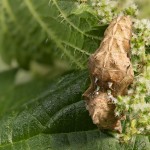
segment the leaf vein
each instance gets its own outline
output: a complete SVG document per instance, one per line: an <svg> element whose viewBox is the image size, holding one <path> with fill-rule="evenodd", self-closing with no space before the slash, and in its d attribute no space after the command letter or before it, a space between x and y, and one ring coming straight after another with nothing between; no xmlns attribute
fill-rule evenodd
<svg viewBox="0 0 150 150"><path fill-rule="evenodd" d="M69 20L65 14L61 9L57 3L56 0L49 0L53 2L54 5L55 3L55 5L60 13L60 14L69 25L70 23L70 27L71 26L80 33L85 36L93 39L100 40L98 37L87 34L78 28L74 23Z"/></svg>
<svg viewBox="0 0 150 150"><path fill-rule="evenodd" d="M30 1L31 0L24 0L25 3L30 12L33 16L34 18L44 30L51 38L62 51L63 49L63 51L66 55L66 57L67 55L69 59L70 58L76 65L82 69L84 68L82 64L80 62L76 61L76 59L71 55L69 51L65 49L59 40L56 36L54 32L49 28L47 26L42 20L33 7L33 6Z"/></svg>

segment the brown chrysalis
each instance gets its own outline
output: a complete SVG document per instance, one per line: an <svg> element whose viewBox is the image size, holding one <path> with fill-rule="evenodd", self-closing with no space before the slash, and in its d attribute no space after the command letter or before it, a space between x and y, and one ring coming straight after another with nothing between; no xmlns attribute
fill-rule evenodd
<svg viewBox="0 0 150 150"><path fill-rule="evenodd" d="M120 116L115 116L115 105L114 101L115 101L117 96L122 95L126 95L128 87L133 81L134 77L134 73L132 67L129 56L130 48L130 42L132 31L132 22L130 16L119 16L112 21L106 30L104 34L104 38L101 43L99 48L97 49L95 53L90 56L89 61L89 65L88 63L90 73L91 83L90 87L87 89L83 95L86 101L87 108L91 117L92 117L93 123L97 125L98 127L103 129L114 130L120 133L122 132L121 121L119 120L123 119L123 114Z"/></svg>

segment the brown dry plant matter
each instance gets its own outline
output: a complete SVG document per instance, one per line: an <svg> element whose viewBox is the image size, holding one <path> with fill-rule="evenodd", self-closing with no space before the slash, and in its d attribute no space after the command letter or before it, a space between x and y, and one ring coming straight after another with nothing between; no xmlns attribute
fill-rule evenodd
<svg viewBox="0 0 150 150"><path fill-rule="evenodd" d="M91 83L90 87L87 89L83 95L86 101L87 108L92 119L94 124L96 124L99 128L104 129L112 130L116 131L120 133L122 132L121 121L119 120L126 118L123 114L120 116L115 116L115 103L113 102L118 95L126 95L127 93L128 86L132 83L134 78L134 74L131 62L129 57L130 49L130 41L132 33L132 22L130 16L119 16L112 21L106 30L104 34L104 38L101 43L99 48L95 52L95 53L90 56L89 61L89 65L88 63L90 73Z"/></svg>

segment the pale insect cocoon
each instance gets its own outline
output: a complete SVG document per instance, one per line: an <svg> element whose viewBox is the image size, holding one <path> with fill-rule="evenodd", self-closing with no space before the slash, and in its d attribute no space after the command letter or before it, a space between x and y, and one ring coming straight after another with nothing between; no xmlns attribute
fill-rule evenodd
<svg viewBox="0 0 150 150"><path fill-rule="evenodd" d="M89 69L90 73L91 83L90 87L87 89L83 95L86 101L86 105L88 106L88 110L91 117L92 117L93 123L97 125L98 127L103 129L114 130L120 133L122 132L121 122L120 119L125 118L124 115L125 114L115 115L115 107L116 109L115 103L117 103L117 95L126 95L128 90L128 86L132 83L134 78L134 74L131 62L129 57L130 49L130 41L132 33L132 22L130 16L119 16L112 21L106 30L104 34L104 38L101 43L99 48L95 52L95 53L90 56L89 61ZM96 87L100 87L98 91ZM110 91L110 94L107 92Z"/></svg>

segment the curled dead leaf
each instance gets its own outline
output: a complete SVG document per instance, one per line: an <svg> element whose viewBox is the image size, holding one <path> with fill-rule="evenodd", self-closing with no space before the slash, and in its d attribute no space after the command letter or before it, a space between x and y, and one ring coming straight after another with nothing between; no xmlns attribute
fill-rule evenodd
<svg viewBox="0 0 150 150"><path fill-rule="evenodd" d="M99 48L97 49L95 53L90 56L89 61L89 69L90 73L91 83L90 87L87 89L83 95L86 101L86 103L89 113L92 118L94 124L95 124L100 128L111 130L114 130L118 132L122 132L121 121L120 121L124 116L116 117L115 114L115 103L113 103L113 99L115 99L119 95L126 95L127 93L128 86L132 83L134 78L134 74L131 62L129 57L130 49L130 42L132 31L132 22L130 16L119 16L112 21L106 30L104 34L104 38L101 43Z"/></svg>

